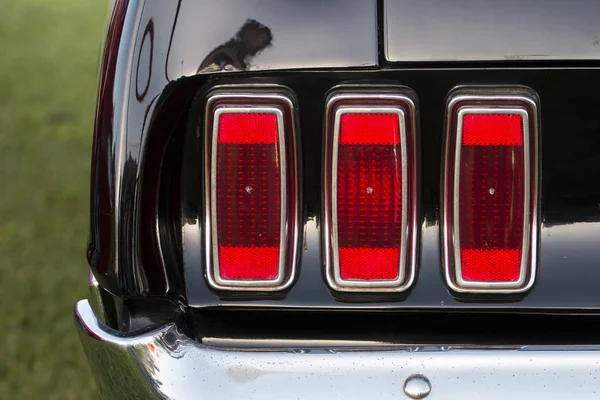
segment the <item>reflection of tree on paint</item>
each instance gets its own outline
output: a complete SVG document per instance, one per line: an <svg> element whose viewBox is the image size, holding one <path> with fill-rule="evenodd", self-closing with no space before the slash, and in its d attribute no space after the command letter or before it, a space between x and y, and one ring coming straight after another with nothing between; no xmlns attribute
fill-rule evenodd
<svg viewBox="0 0 600 400"><path fill-rule="evenodd" d="M246 70L250 65L251 60L263 50L272 44L273 36L269 28L255 20L248 19L238 31L234 37L222 45L214 49L204 60L199 67L197 72L227 71Z"/></svg>

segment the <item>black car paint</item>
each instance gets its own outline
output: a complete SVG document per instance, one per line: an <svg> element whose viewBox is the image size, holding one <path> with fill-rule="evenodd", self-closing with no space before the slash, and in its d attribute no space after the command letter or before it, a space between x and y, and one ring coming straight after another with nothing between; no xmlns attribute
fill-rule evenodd
<svg viewBox="0 0 600 400"><path fill-rule="evenodd" d="M600 145L600 119L596 117L600 102L592 93L599 89L592 79L600 72L595 69L543 68L489 68L485 69L421 69L350 72L346 71L326 72L275 73L256 79L218 77L209 84L260 82L274 82L290 87L298 96L302 147L303 223L299 276L294 286L278 298L241 298L221 293L212 293L202 278L202 245L184 247L188 303L193 306L253 306L298 307L438 309L541 309L550 310L599 308L600 304L597 287L600 276L595 270L600 251L594 244L600 233L600 189L589 183L600 179L600 169L594 158L596 146ZM540 95L541 104L541 221L537 283L528 294L516 296L454 298L445 286L441 270L439 218L443 127L447 94L458 85L481 83L503 85L507 83L531 87ZM417 93L420 124L421 190L420 245L417 282L406 296L391 299L379 296L351 294L341 297L329 291L323 277L321 216L322 146L324 101L326 92L332 87L343 82L357 83L361 81L396 83L410 87ZM202 215L193 212L203 210L201 202L184 208L192 213L184 215L184 221L202 221ZM190 145L184 148L184 160L199 159L200 155ZM188 180L186 191L192 190L194 180ZM581 92L580 87L588 87L588 93Z"/></svg>
<svg viewBox="0 0 600 400"><path fill-rule="evenodd" d="M332 13L329 18L314 18L323 11L322 2L285 0L280 8L269 9L269 1L252 0L253 14L225 20L233 25L222 27L232 36L223 41L199 19L179 19L185 3L148 1L138 17L136 1L117 1L116 18L124 17L124 32L140 42L131 46L131 63L123 55L115 62L113 76L100 82L110 88L108 101L114 110L127 109L126 122L118 122L124 116L109 110L94 149L96 172L92 189L92 233L88 256L96 278L108 292L125 299L165 295L192 307L245 307L360 309L404 309L471 310L475 309L534 310L599 310L600 246L595 245L600 233L600 167L595 159L600 138L599 62L585 61L454 63L389 63L384 59L382 29L355 29L356 25ZM203 94L215 85L257 82L285 85L296 93L299 103L303 194L299 273L296 283L287 291L274 297L241 298L208 290L204 277L202 243L181 238L181 225L198 224L202 219L200 152L196 142L202 114L196 112L203 102ZM528 295L505 299L478 297L459 301L449 293L442 279L439 233L440 175L446 94L457 85L526 85L541 96L541 219L538 279ZM322 133L324 98L329 89L343 83L371 83L403 84L418 93L421 146L421 230L417 282L405 297L391 299L358 295L341 298L333 294L324 283L321 247L321 197ZM268 49L244 48L244 25L249 24L264 35L260 12L273 12L284 26L300 26L308 32L328 31L342 48L355 46L360 52L348 51L334 57L330 47L317 51L318 45L298 32L293 43L278 42L283 33L271 30ZM364 7L379 8L379 26L382 22L381 2L357 0L350 2L328 2L332 10L343 8L346 14L376 19L375 11L365 16ZM238 15L237 9L217 0L205 1L203 18L216 18L210 7ZM304 56L300 62L277 46L291 47ZM207 41L208 54L197 55L195 41ZM133 84L131 92L123 92L122 85L129 78ZM262 63L260 57L272 50L271 61ZM186 59L193 55L201 62L186 64ZM117 50L108 45L106 50L116 58ZM222 54L236 54L235 60Z"/></svg>
<svg viewBox="0 0 600 400"><path fill-rule="evenodd" d="M202 81L187 81L186 77L215 75L277 69L372 67L378 63L377 1L373 0L296 1L292 0L245 0L241 2L208 1L116 0L110 21L99 83L97 120L92 163L91 220L90 241L87 252L88 260L96 278L111 294L127 298L177 292L178 268L164 265L173 262L156 243L157 192L160 173L158 169L167 140L193 96L200 88ZM153 175L142 184L139 179L147 173Z"/></svg>

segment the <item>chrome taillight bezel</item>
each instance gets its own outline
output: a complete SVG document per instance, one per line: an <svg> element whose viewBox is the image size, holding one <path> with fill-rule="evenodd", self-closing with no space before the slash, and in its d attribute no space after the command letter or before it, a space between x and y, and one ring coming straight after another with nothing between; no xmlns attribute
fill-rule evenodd
<svg viewBox="0 0 600 400"><path fill-rule="evenodd" d="M539 101L535 91L524 87L462 87L454 90L449 94L446 110L445 133L442 168L441 209L442 254L443 270L446 283L451 290L460 294L517 294L529 291L535 282L537 263L538 229L539 221L538 209L539 199ZM459 224L454 222L460 219L458 207L460 164L463 116L470 114L495 114L520 115L523 121L524 181L524 220L521 262L518 280L510 282L468 281L462 278L459 230Z"/></svg>
<svg viewBox="0 0 600 400"><path fill-rule="evenodd" d="M249 85L250 86L218 87L212 90L206 97L204 128L204 159L205 213L204 230L206 270L205 277L210 287L217 290L267 292L286 290L292 284L296 276L298 251L299 225L299 206L300 198L298 174L296 105L292 92L288 88L277 86ZM273 113L277 119L281 182L281 210L280 243L278 273L275 279L263 280L237 280L223 278L219 271L216 213L216 167L217 141L219 116L225 113L256 113Z"/></svg>
<svg viewBox="0 0 600 400"><path fill-rule="evenodd" d="M325 277L329 287L337 292L360 292L393 293L404 292L411 288L416 278L418 223L418 199L419 163L417 151L418 145L418 133L416 96L413 91L405 87L387 86L348 85L337 87L331 90L326 102L324 130L323 221L323 244ZM341 278L338 253L337 214L337 192L336 188L337 166L337 151L339 143L340 117L348 113L382 113L395 113L399 117L402 160L402 199L403 211L399 269L398 277L392 280L379 280L373 281L351 280Z"/></svg>

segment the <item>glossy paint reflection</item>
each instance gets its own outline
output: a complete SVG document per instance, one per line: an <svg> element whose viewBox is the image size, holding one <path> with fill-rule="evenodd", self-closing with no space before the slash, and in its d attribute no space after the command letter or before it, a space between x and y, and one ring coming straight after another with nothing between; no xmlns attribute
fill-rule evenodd
<svg viewBox="0 0 600 400"><path fill-rule="evenodd" d="M157 187L164 148L187 105L203 82L199 81L182 87L173 81L182 77L205 74L251 70L320 68L373 66L377 64L376 0L331 1L249 0L234 3L218 0L203 1L119 0L115 4L110 26L100 81L92 169L91 242L88 249L88 259L100 284L114 294L130 297L146 294L164 294L173 289L160 249L144 244L144 234L158 242L157 207L152 204L141 205L142 199L154 201L157 193L147 193L149 187ZM143 260L149 253L157 260L153 264ZM141 182L144 178L147 182L143 194ZM151 222L143 226L139 220Z"/></svg>
<svg viewBox="0 0 600 400"><path fill-rule="evenodd" d="M187 0L180 0L176 20L172 28L172 39L166 61L166 73L170 79L207 72L276 69L349 67L354 66L372 66L377 64L377 12L375 0L337 0L324 2L316 0L248 0L234 3L216 0L200 2ZM159 0L147 0L147 7L164 4ZM163 28L171 28L165 24Z"/></svg>
<svg viewBox="0 0 600 400"><path fill-rule="evenodd" d="M539 262L540 266L536 290L548 294L545 303L548 308L563 308L565 304L575 301L589 308L598 303L598 290L600 283L598 264L600 257L600 247L598 243L600 236L600 222L579 222L569 224L551 225L547 224L542 228L541 245L542 250ZM555 286L556 282L561 284Z"/></svg>
<svg viewBox="0 0 600 400"><path fill-rule="evenodd" d="M121 74L118 68L119 49L121 44L129 4L129 0L121 0L116 2L113 8L107 33L99 79L96 115L95 120L91 170L90 239L87 252L87 258L90 265L100 276L109 276L113 279L104 279L104 285L116 290L116 271L113 267L115 253L113 237L114 205L114 185L113 176L116 158L114 142L116 138L114 124L116 109L121 102L114 99L120 95L117 87L117 75Z"/></svg>
<svg viewBox="0 0 600 400"><path fill-rule="evenodd" d="M207 55L198 68L197 73L203 73L223 71L243 71L249 68L254 58L261 52L272 45L273 37L271 30L266 26L255 20L248 19L231 39L216 48Z"/></svg>

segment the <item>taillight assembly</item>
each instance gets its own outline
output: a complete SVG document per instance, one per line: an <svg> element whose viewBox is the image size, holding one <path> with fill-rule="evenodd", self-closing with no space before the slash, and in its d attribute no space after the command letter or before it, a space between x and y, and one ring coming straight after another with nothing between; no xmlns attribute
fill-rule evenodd
<svg viewBox="0 0 600 400"><path fill-rule="evenodd" d="M537 96L527 88L490 89L461 89L451 94L447 110L443 192L442 197L442 228L445 275L449 288L460 293L517 293L527 291L534 284L536 265L538 213L538 129Z"/></svg>
<svg viewBox="0 0 600 400"><path fill-rule="evenodd" d="M284 90L254 87L245 92L242 88L232 92L218 90L210 94L207 101L205 126L206 166L206 220L207 280L213 288L223 290L243 290L266 291L281 290L293 283L298 235L298 189L294 105L291 94Z"/></svg>
<svg viewBox="0 0 600 400"><path fill-rule="evenodd" d="M324 234L326 273L328 284L336 291L382 292L400 292L409 288L415 277L417 230L417 128L414 94L406 88L371 88L361 89L352 88L335 90L329 97L326 105L324 185Z"/></svg>

